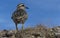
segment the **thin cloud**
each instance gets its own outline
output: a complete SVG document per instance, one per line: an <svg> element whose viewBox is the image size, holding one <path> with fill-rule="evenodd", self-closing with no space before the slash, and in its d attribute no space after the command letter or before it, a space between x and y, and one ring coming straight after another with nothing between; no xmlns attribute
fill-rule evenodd
<svg viewBox="0 0 60 38"><path fill-rule="evenodd" d="M0 19L0 23L3 23L7 21L4 19Z"/></svg>

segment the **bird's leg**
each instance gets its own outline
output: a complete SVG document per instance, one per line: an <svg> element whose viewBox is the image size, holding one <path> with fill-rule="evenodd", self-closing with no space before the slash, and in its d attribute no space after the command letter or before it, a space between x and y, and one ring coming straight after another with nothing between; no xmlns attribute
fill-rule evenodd
<svg viewBox="0 0 60 38"><path fill-rule="evenodd" d="M16 24L16 34L18 32L18 28L16 23L15 26Z"/></svg>
<svg viewBox="0 0 60 38"><path fill-rule="evenodd" d="M22 24L22 34L24 29L24 24Z"/></svg>
<svg viewBox="0 0 60 38"><path fill-rule="evenodd" d="M15 37L18 38L19 36L17 24L16 25L16 32Z"/></svg>

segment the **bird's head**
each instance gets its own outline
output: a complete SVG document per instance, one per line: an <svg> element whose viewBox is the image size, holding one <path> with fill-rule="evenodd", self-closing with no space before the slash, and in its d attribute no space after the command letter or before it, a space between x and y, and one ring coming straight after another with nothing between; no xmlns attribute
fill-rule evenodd
<svg viewBox="0 0 60 38"><path fill-rule="evenodd" d="M22 9L30 9L27 7L22 3L20 4L19 5L18 3L17 8Z"/></svg>

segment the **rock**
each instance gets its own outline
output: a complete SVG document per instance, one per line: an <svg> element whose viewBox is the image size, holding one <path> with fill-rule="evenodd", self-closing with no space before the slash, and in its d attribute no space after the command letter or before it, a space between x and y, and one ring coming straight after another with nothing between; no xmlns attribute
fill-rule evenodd
<svg viewBox="0 0 60 38"><path fill-rule="evenodd" d="M12 31L9 31L7 34L8 37L10 37L16 34Z"/></svg>
<svg viewBox="0 0 60 38"><path fill-rule="evenodd" d="M6 30L0 31L0 38L60 38L60 35L58 34L57 36L56 33L59 33L60 33L60 32L58 32L60 29L59 30L60 27L55 28L47 28L43 26L39 26L39 27L28 28L23 30L23 33L22 30L19 30L18 33L14 33L17 31L9 30L11 31ZM58 31L56 31L57 29L58 28Z"/></svg>
<svg viewBox="0 0 60 38"><path fill-rule="evenodd" d="M0 36L5 37L7 36L5 35L9 32L7 30L3 30L2 32L1 30Z"/></svg>

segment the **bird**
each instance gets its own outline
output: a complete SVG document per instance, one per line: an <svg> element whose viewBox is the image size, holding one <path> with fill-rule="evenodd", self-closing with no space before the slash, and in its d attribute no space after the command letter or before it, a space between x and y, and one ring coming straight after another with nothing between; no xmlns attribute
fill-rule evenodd
<svg viewBox="0 0 60 38"><path fill-rule="evenodd" d="M13 13L11 17L11 18L14 22L16 27L16 31L18 32L18 24L22 24L22 31L24 28L24 24L27 19L28 19L28 15L26 11L26 9L30 9L22 3L21 3L19 4L18 4L16 9Z"/></svg>

